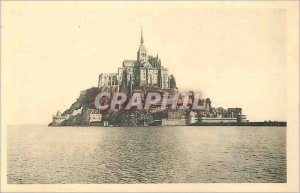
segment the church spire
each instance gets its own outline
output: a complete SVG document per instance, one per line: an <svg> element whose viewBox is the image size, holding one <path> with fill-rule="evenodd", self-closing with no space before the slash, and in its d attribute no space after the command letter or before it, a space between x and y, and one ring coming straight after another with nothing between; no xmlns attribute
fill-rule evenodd
<svg viewBox="0 0 300 193"><path fill-rule="evenodd" d="M141 40L139 48L137 54L137 60L141 63L143 63L147 61L147 51L143 43L144 43L143 35L143 31L141 27Z"/></svg>
<svg viewBox="0 0 300 193"><path fill-rule="evenodd" d="M143 44L144 43L143 34L143 29L141 27L141 42L139 43Z"/></svg>

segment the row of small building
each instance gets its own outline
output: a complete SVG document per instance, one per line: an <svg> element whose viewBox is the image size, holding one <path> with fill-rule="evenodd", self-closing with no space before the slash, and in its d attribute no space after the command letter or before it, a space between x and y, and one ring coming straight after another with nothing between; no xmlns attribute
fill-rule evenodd
<svg viewBox="0 0 300 193"><path fill-rule="evenodd" d="M153 121L154 125L163 125L161 126L170 125L190 125L196 123L233 123L246 122L246 115L242 114L242 108L230 108L226 109L220 108L216 109L212 107L209 111L205 111L197 112L193 111L177 110L169 110L158 112L152 112ZM102 115L98 109L85 109L81 108L76 110L69 114L62 115L60 111L57 112L56 115L53 115L53 119L52 126L71 125L92 125L107 126L111 124L104 119Z"/></svg>

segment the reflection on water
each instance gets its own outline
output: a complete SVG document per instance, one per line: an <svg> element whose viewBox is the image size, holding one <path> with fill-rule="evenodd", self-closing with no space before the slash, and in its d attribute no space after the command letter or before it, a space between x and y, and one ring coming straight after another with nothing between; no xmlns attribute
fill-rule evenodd
<svg viewBox="0 0 300 193"><path fill-rule="evenodd" d="M246 182L286 182L286 127L280 127L149 127L134 128L126 127L56 127L34 126L10 126L8 130L8 183L40 184L59 183L93 183L97 184L102 183L188 183L233 182L237 183Z"/></svg>

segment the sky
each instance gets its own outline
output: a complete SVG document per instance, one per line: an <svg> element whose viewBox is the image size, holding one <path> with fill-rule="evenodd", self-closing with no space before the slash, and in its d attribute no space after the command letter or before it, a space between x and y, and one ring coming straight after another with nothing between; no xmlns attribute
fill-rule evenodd
<svg viewBox="0 0 300 193"><path fill-rule="evenodd" d="M99 73L117 72L117 68L121 66L124 59L136 59L136 53L139 46L141 26L143 28L144 42L149 54L154 55L158 54L164 67L168 68L170 73L175 76L179 90L191 90L200 91L205 98L210 98L214 107L241 107L250 121L279 120L286 121L286 108L287 98L286 81L287 77L286 50L287 35L286 28L286 11L282 9L220 6L204 6L202 2L191 2L187 3L177 2L154 2L2 2L1 22L2 28L2 84L5 88L5 98L7 105L7 123L12 124L46 124L51 122L52 115L59 110L63 111L75 102L81 91L97 85Z"/></svg>

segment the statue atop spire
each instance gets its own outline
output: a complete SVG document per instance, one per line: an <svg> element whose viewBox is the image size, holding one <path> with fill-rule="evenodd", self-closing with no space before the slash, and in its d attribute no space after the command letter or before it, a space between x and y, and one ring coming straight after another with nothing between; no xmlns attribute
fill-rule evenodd
<svg viewBox="0 0 300 193"><path fill-rule="evenodd" d="M141 27L141 44L145 43L144 42L143 35L143 29Z"/></svg>

